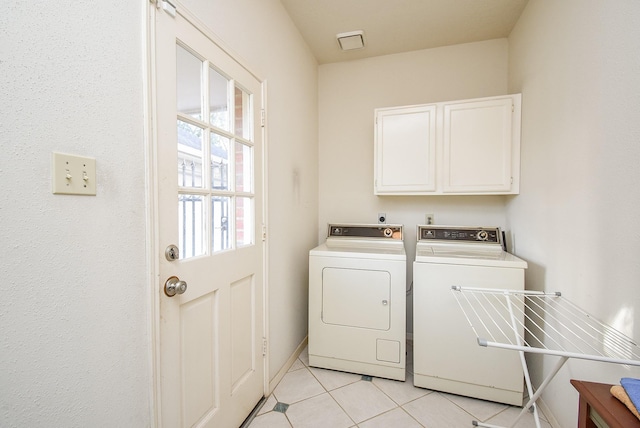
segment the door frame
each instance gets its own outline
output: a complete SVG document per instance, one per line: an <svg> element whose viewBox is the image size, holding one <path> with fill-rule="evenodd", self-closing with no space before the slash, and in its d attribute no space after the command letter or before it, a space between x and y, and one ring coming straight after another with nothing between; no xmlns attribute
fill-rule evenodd
<svg viewBox="0 0 640 428"><path fill-rule="evenodd" d="M263 147L262 166L262 214L263 222L262 231L256 231L256 241L261 241L263 248L263 329L262 336L265 340L263 363L264 368L263 393L265 397L271 392L269 378L269 320L268 267L269 255L267 242L268 218L268 179L267 102L267 81L252 70L241 57L228 47L225 42L178 1L173 0L169 3L163 0L148 0L145 4L142 27L144 32L143 67L144 146L145 156L145 186L147 273L148 322L149 370L149 410L151 426L162 427L162 387L160 379L160 301L162 294L162 287L158 259L160 254L164 253L159 244L158 216L159 212L156 162L157 132L155 124L157 122L155 52L156 46L155 33L156 29L155 18L157 13L168 13L163 10L164 6L173 7L185 18L261 83L262 101L262 122L260 129Z"/></svg>

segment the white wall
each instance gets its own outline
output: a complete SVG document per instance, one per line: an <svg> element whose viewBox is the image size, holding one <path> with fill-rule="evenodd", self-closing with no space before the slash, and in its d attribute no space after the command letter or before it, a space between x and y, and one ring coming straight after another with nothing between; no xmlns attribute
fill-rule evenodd
<svg viewBox="0 0 640 428"><path fill-rule="evenodd" d="M374 196L373 191L374 108L426 103L507 94L508 43L504 38L485 42L465 44L346 62L321 65L319 69L319 116L320 164L319 241L324 241L327 232L326 227L330 222L376 223L378 212L387 213L387 222L404 224L407 260L411 261L415 258L416 224L424 224L425 213L434 213L436 224L506 227L505 196ZM412 331L412 298L408 296L408 331ZM412 262L407 263L407 282L412 282Z"/></svg>
<svg viewBox="0 0 640 428"><path fill-rule="evenodd" d="M5 250L0 266L0 356L0 425L10 427L113 427L144 427L153 424L151 406L152 381L147 257L146 253L145 154L143 103L145 1L77 2L8 1L0 15L0 150L0 238ZM269 220L271 345L270 375L275 375L307 334L307 253L317 242L317 64L278 1L229 0L212 2L192 0L186 2L251 68L268 81ZM50 155L54 151L97 157L97 197L52 195L50 180Z"/></svg>
<svg viewBox="0 0 640 428"><path fill-rule="evenodd" d="M0 240L4 248L0 269L0 422L3 427L67 427L148 426L150 422L150 372L148 305L145 246L145 198L143 89L143 2L120 0L108 2L81 2L11 1L4 2L0 22L0 177ZM97 157L97 197L51 194L51 151Z"/></svg>
<svg viewBox="0 0 640 428"><path fill-rule="evenodd" d="M243 59L245 64L267 82L268 205L269 297L269 323L270 376L275 376L307 334L308 265L308 251L316 245L316 229L318 210L317 63L284 9L278 0L223 0L214 2L203 0L188 0L183 3L235 52Z"/></svg>
<svg viewBox="0 0 640 428"><path fill-rule="evenodd" d="M562 292L565 297L636 339L640 336L640 232L638 226L640 215L640 200L637 186L640 181L640 38L640 3L634 0L599 1L595 0L532 0L528 5L509 38L509 91L523 92L523 116L521 194L508 203L508 214L518 253L530 262L526 278L528 288ZM543 397L562 427L576 426L577 394L569 384L569 378L615 383L623 376L640 377L640 370L605 364L572 361L560 371ZM548 371L552 357L535 361L537 382Z"/></svg>

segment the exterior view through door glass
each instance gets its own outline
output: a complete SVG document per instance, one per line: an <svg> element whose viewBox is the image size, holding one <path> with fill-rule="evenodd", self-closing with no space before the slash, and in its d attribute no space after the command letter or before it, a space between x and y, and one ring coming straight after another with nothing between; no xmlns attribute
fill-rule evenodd
<svg viewBox="0 0 640 428"><path fill-rule="evenodd" d="M182 259L230 249L240 246L254 244L255 231L253 227L254 211L253 148L252 95L238 86L232 79L227 77L179 43L176 47L177 75L177 124L179 209L179 248Z"/></svg>
<svg viewBox="0 0 640 428"><path fill-rule="evenodd" d="M185 11L178 11L175 18L159 9L156 13L157 143L158 235L162 252L159 256L160 290L160 393L162 425L169 427L208 427L239 426L264 394L263 325L263 242L256 239L256 232L262 229L262 138L261 119L262 89L260 81L215 43L213 37L194 25L195 20ZM164 248L177 247L179 256L174 259L165 255ZM172 292L165 292L168 286L173 286Z"/></svg>

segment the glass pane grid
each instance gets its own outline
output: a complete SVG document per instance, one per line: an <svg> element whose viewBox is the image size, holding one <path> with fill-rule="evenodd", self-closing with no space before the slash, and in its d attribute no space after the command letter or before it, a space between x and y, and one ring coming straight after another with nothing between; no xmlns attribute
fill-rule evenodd
<svg viewBox="0 0 640 428"><path fill-rule="evenodd" d="M252 139L253 131L253 116L252 95L238 86L206 60L202 60L194 53L177 45L178 146L179 232L181 259L232 250L255 243L254 152Z"/></svg>
<svg viewBox="0 0 640 428"><path fill-rule="evenodd" d="M230 174L229 155L230 142L229 138L220 135L216 133L211 133L210 156L211 182L211 190L231 190Z"/></svg>
<svg viewBox="0 0 640 428"><path fill-rule="evenodd" d="M181 259L189 258L199 256L206 253L206 229L204 196L192 194L180 194L178 200L178 214L180 227L179 230L179 251Z"/></svg>
<svg viewBox="0 0 640 428"><path fill-rule="evenodd" d="M178 112L177 116L178 120L182 121L189 124L202 128L206 128L210 126L207 122L203 121L198 118L182 113Z"/></svg>
<svg viewBox="0 0 640 428"><path fill-rule="evenodd" d="M231 247L229 216L229 212L231 204L231 197L221 196L212 196L211 201L211 223L212 227L211 240L211 252L213 253L230 249Z"/></svg>
<svg viewBox="0 0 640 428"><path fill-rule="evenodd" d="M231 110L230 87L230 81L216 70L212 67L209 67L209 97L208 101L209 111L209 120L210 124L220 129L227 131L231 131Z"/></svg>
<svg viewBox="0 0 640 428"><path fill-rule="evenodd" d="M176 86L177 112L202 120L203 116L202 78L203 76L203 62L192 53L180 45L176 46Z"/></svg>
<svg viewBox="0 0 640 428"><path fill-rule="evenodd" d="M253 215L254 209L253 202L253 198L245 197L236 197L236 205L235 209L236 229L235 233L236 235L236 245L239 247L250 245L254 243L254 228Z"/></svg>
<svg viewBox="0 0 640 428"><path fill-rule="evenodd" d="M244 144L236 142L235 149L235 180L236 178L235 186L236 192L253 192L253 148Z"/></svg>
<svg viewBox="0 0 640 428"><path fill-rule="evenodd" d="M202 188L203 143L204 133L202 129L185 122L178 120L177 125L178 157L178 186Z"/></svg>
<svg viewBox="0 0 640 428"><path fill-rule="evenodd" d="M251 95L236 85L234 93L234 124L235 134L238 136L249 139L252 134L252 114Z"/></svg>

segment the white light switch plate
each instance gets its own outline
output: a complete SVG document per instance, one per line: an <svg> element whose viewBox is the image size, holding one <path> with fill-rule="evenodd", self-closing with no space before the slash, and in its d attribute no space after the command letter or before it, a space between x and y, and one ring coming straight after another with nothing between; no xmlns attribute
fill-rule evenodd
<svg viewBox="0 0 640 428"><path fill-rule="evenodd" d="M52 193L57 194L96 195L96 160L92 158L52 152Z"/></svg>

